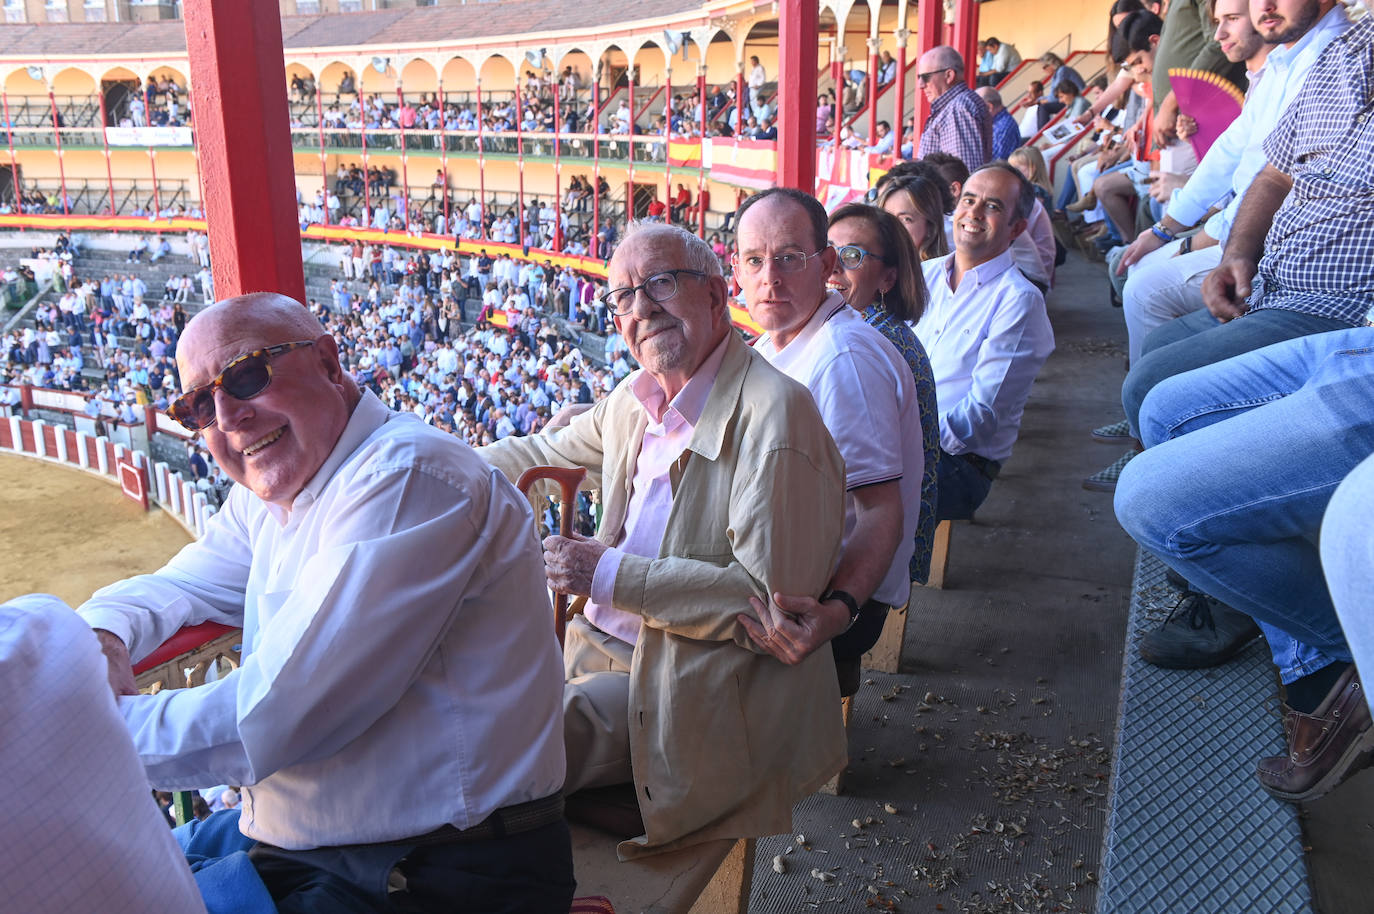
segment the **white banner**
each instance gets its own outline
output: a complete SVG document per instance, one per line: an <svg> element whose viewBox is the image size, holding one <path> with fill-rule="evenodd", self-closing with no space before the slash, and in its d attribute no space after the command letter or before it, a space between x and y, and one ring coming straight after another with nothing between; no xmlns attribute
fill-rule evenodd
<svg viewBox="0 0 1374 914"><path fill-rule="evenodd" d="M106 142L113 146L192 146L192 128L185 126L177 127L105 127Z"/></svg>

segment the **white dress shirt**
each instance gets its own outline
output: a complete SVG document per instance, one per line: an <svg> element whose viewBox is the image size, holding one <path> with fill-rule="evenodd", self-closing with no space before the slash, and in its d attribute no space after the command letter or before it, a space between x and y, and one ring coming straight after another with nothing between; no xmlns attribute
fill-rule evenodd
<svg viewBox="0 0 1374 914"><path fill-rule="evenodd" d="M168 790L226 784L245 785L240 828L247 836L289 849L403 839L443 826L471 827L498 808L551 795L563 784L562 669L531 510L517 491L464 444L407 414L394 414L366 391L329 458L286 510L268 504L237 486L200 540L184 548L163 569L101 589L80 610L87 623L123 638L134 658L144 656L182 626L207 619L244 627L241 668L204 687L121 698L120 707L152 783Z"/></svg>
<svg viewBox="0 0 1374 914"><path fill-rule="evenodd" d="M903 534L886 574L871 599L899 607L906 603L910 592L909 566L919 512L924 453L918 403L911 369L896 348L836 293L830 293L798 335L779 351L767 332L755 344L755 349L779 370L808 388L845 462L846 482L844 550L850 548L857 517L852 490L868 485L898 480L904 512Z"/></svg>
<svg viewBox="0 0 1374 914"><path fill-rule="evenodd" d="M928 353L936 383L942 447L949 454L971 453L1000 462L1010 457L1033 381L1055 345L1042 294L1015 268L1009 251L965 272L957 290L950 285L954 254L926 261L922 266L930 298L925 313L913 329Z"/></svg>
<svg viewBox="0 0 1374 914"><path fill-rule="evenodd" d="M1212 145L1184 186L1174 191L1165 210L1167 215L1184 226L1196 225L1210 208L1231 193L1235 194L1223 212L1208 222L1207 231L1210 236L1224 242L1244 194L1267 160L1262 144L1303 86L1308 72L1326 46L1351 26L1345 7L1339 3L1290 47L1280 45L1271 50L1239 115Z"/></svg>
<svg viewBox="0 0 1374 914"><path fill-rule="evenodd" d="M105 661L90 627L56 597L32 594L0 605L0 686L10 698L0 709L0 769L6 781L0 798L0 893L6 910L31 914L63 914L86 911L107 914L196 914L205 910L186 860L156 804L109 687Z"/></svg>

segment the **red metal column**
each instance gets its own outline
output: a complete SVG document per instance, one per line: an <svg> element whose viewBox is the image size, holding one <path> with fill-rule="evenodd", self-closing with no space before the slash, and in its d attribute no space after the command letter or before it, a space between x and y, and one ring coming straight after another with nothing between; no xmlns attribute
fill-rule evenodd
<svg viewBox="0 0 1374 914"><path fill-rule="evenodd" d="M593 155L592 201L592 231L588 241L589 254L594 257L599 257L599 226L600 190L600 157L599 152L601 147L600 126L601 100L600 96L601 84L601 73L596 71L593 75L593 113L591 126Z"/></svg>
<svg viewBox="0 0 1374 914"><path fill-rule="evenodd" d="M909 33L903 22L896 31L896 37L898 52L894 90L896 94L894 113L894 129L898 132L894 147L896 156L900 160L904 125L907 59L906 54ZM913 148L913 158L915 153Z"/></svg>
<svg viewBox="0 0 1374 914"><path fill-rule="evenodd" d="M878 84L877 80L879 55L878 50L879 40L871 36L866 42L869 50L868 71L866 83L868 110L868 144L872 145L877 142L876 129L878 119L877 110L877 104ZM875 15L870 7L870 34L876 34L876 24L873 20Z"/></svg>
<svg viewBox="0 0 1374 914"><path fill-rule="evenodd" d="M833 156L832 162L838 160L840 149L840 141L842 126L844 121L842 84L843 76L843 23L837 23L836 35L831 45L831 58L830 62L831 76L834 87L833 126L831 139Z"/></svg>
<svg viewBox="0 0 1374 914"><path fill-rule="evenodd" d="M362 222L362 227L367 228L371 226L373 217L370 202L370 176L368 170L369 166L367 134L366 109L358 95L358 103L360 108L361 138L361 156L362 162L361 167L363 174L363 189L365 213Z"/></svg>
<svg viewBox="0 0 1374 914"><path fill-rule="evenodd" d="M400 153L402 168L402 205L405 215L403 219L404 227L407 231L412 220L411 203L409 193L406 133L401 110L406 106L401 85L398 81L396 89L398 101L397 118L400 140Z"/></svg>
<svg viewBox="0 0 1374 914"><path fill-rule="evenodd" d="M670 151L672 106L671 83L671 68L665 68L664 103L664 115L665 123L663 132L664 144L665 188L665 198L670 204L673 198L671 178L671 170ZM671 209L669 208L667 221L671 224L672 218Z"/></svg>
<svg viewBox="0 0 1374 914"><path fill-rule="evenodd" d="M553 140L554 146L554 177L555 181L553 205L555 213L555 222L551 242L554 251L561 252L563 248L562 225L561 176L560 146L563 126L561 117L560 104L561 87L555 86L553 94L554 134Z"/></svg>
<svg viewBox="0 0 1374 914"><path fill-rule="evenodd" d="M3 103L3 107L7 138L13 187L15 212L22 215L24 211L18 177L17 162L13 142L11 120L9 112L7 94L0 89L0 99Z"/></svg>
<svg viewBox="0 0 1374 914"><path fill-rule="evenodd" d="M478 232L478 238L486 239L486 226L485 213L486 207L484 173L484 156L483 125L480 78L480 72L475 81L477 132L477 161L479 173L479 194L478 198L480 210Z"/></svg>
<svg viewBox="0 0 1374 914"><path fill-rule="evenodd" d="M927 51L941 44L943 29L943 7L940 0L920 0L919 9L917 53L918 57ZM922 87L918 85L916 93L916 106L915 131L913 138L913 158L918 158L919 137L930 114L929 102L924 93Z"/></svg>
<svg viewBox="0 0 1374 914"><path fill-rule="evenodd" d="M51 119L54 133L59 170L63 215L70 215L65 177L64 159L60 131L58 127L59 117L53 91L49 88Z"/></svg>
<svg viewBox="0 0 1374 914"><path fill-rule="evenodd" d="M107 123L107 116L104 92L99 92L101 134L104 158L107 172L107 179L109 210L111 216L116 215L115 208L111 163L107 137L105 130Z"/></svg>
<svg viewBox="0 0 1374 914"><path fill-rule="evenodd" d="M450 216L450 195L448 183L449 177L447 170L447 148L445 123L446 115L443 92L442 81L440 80L437 86L438 93L437 97L439 116L439 130L441 169L444 175L443 200L443 212L445 229L447 233L452 231Z"/></svg>
<svg viewBox="0 0 1374 914"><path fill-rule="evenodd" d="M518 239L523 251L526 246L526 220L524 194L523 122L523 111L522 94L519 83L519 74L517 73L515 93L516 109L517 154L518 174L518 192L517 213Z"/></svg>
<svg viewBox="0 0 1374 914"><path fill-rule="evenodd" d="M634 102L635 74L633 60L630 60L630 66L627 76L627 83L628 105L631 116L628 131L626 148L628 157L627 174L626 209L625 218L627 223L634 218L633 206L634 202L634 138L637 119Z"/></svg>
<svg viewBox="0 0 1374 914"><path fill-rule="evenodd" d="M216 293L222 298L254 291L274 291L305 301L305 287L295 200L294 165L290 137L280 12L277 0L245 0L232 4L200 0L184 0L184 12L193 107L206 154L202 172L202 197L206 211Z"/></svg>
<svg viewBox="0 0 1374 914"><path fill-rule="evenodd" d="M156 149L150 144L147 149L152 180L153 204L154 216L161 213L160 198L156 167ZM151 107L151 100L147 90L147 83L145 78L141 88L145 105L145 129L148 129L151 137L152 118Z"/></svg>
<svg viewBox="0 0 1374 914"><path fill-rule="evenodd" d="M779 7L779 97L787 101L779 109L776 177L777 185L796 188L810 194L815 192L815 112L817 105L816 65L818 42L819 6L806 0L781 0Z"/></svg>
<svg viewBox="0 0 1374 914"><path fill-rule="evenodd" d="M977 52L979 15L979 4L974 0L958 0L954 26L953 45L964 59L966 80L971 89L975 85L978 66Z"/></svg>
<svg viewBox="0 0 1374 914"><path fill-rule="evenodd" d="M742 59L737 65L738 71L736 81L736 123L733 135L736 140L740 138L745 125L745 119L744 114L746 87L744 72L745 63Z"/></svg>
<svg viewBox="0 0 1374 914"><path fill-rule="evenodd" d="M697 86L700 120L698 161L697 234L705 239L705 227L706 207L702 198L706 188L704 159L708 141L706 67L704 61L698 68ZM705 60L705 49L701 51L703 61Z"/></svg>
<svg viewBox="0 0 1374 914"><path fill-rule="evenodd" d="M325 202L324 208L325 224L330 224L331 218L328 206L329 189L327 163L323 125L322 93L316 90L315 97L317 105L317 123L320 161Z"/></svg>

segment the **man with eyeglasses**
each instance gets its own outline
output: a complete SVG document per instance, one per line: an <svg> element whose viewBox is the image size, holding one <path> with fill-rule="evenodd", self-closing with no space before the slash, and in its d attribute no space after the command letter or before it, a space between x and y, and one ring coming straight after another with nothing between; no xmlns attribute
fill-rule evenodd
<svg viewBox="0 0 1374 914"><path fill-rule="evenodd" d="M967 85L963 59L957 51L948 46L936 46L920 56L918 63L918 79L930 106L930 114L923 128L918 149L918 158L937 152L945 152L959 157L972 172L992 160L992 130L991 117L985 104Z"/></svg>
<svg viewBox="0 0 1374 914"><path fill-rule="evenodd" d="M159 570L102 588L79 611L100 639L121 711L150 782L166 790L242 784L244 800L238 826L250 859L281 909L304 912L497 909L517 898L520 910L566 913L573 889L570 838L562 813L561 677L530 508L524 498L462 443L406 414L393 413L341 369L335 341L304 306L282 295L259 293L221 301L189 322L177 353L185 391L167 412L202 437L218 465L237 483L201 538ZM244 628L240 668L202 687L137 695L129 658L145 656L183 626L209 620Z"/></svg>
<svg viewBox="0 0 1374 914"><path fill-rule="evenodd" d="M675 226L643 223L633 226L611 260L605 304L642 369L629 375L610 395L560 429L505 439L478 452L510 478L541 463L589 470L587 486L602 491L603 518L596 538L549 536L544 542L547 583L586 605L568 624L565 651L565 732L569 790L633 782L645 833L619 846L621 859L790 830L792 803L815 790L846 763L834 666L823 652L796 666L783 665L756 649L737 615L751 600L779 592L819 596L838 555L842 532L844 471L840 457L807 391L771 367L731 329L721 263L703 240Z"/></svg>
<svg viewBox="0 0 1374 914"><path fill-rule="evenodd" d="M734 266L750 315L767 331L754 346L773 366L808 387L845 461L844 546L821 601L789 590L773 605L756 604L754 610L772 626L742 620L760 646L786 662L799 662L830 641L843 695L858 691L861 656L878 641L890 609L907 604L911 586L909 567L919 513L924 454L918 402L912 371L895 347L837 292L826 291L838 254L827 242L828 217L816 199L793 188L770 188L750 198L740 209ZM855 246L846 246L857 267L866 255Z"/></svg>
<svg viewBox="0 0 1374 914"><path fill-rule="evenodd" d="M1004 461L1010 457L1033 381L1055 344L1042 293L1016 268L1010 249L1014 238L1024 231L1035 201L1032 185L1015 168L999 161L974 172L964 184L953 214L954 253L922 264L929 297L928 309L914 328L929 357L937 386L941 432L938 510L939 519L968 519L985 499Z"/></svg>

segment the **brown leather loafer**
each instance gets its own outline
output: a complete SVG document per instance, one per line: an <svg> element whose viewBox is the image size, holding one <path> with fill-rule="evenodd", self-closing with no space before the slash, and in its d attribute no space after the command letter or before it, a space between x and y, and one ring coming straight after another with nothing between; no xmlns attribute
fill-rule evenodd
<svg viewBox="0 0 1374 914"><path fill-rule="evenodd" d="M1274 796L1290 802L1308 801L1323 796L1356 772L1369 765L1374 755L1374 731L1371 727L1371 714L1355 668L1352 664L1312 714L1299 713L1285 706L1284 724L1288 754L1259 760L1256 773L1263 787Z"/></svg>

